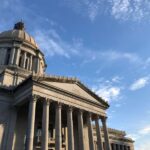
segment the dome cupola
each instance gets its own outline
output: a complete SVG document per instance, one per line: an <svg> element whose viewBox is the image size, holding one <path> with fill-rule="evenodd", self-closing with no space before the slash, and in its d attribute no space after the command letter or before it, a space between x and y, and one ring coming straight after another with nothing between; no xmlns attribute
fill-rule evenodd
<svg viewBox="0 0 150 150"><path fill-rule="evenodd" d="M12 68L10 69L16 68L20 70L23 70L29 73L29 74L32 73L43 74L45 70L46 66L45 59L43 54L39 48L33 37L28 34L25 30L24 24L23 22L19 22L15 24L13 29L11 30L5 31L1 33L0 34L0 68Z"/></svg>

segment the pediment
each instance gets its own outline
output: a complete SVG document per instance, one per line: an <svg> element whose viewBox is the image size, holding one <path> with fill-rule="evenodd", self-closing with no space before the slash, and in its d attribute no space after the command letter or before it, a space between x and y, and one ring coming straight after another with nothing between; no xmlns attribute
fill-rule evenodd
<svg viewBox="0 0 150 150"><path fill-rule="evenodd" d="M108 104L99 97L98 96L94 96L93 97L94 93L92 91L88 92L89 89L85 87L84 88L79 84L75 82L76 83L70 83L60 82L46 81L42 80L44 81L40 81L40 82L53 86L66 91L76 95L82 97L91 101L105 107L108 107ZM93 94L91 94L92 92Z"/></svg>

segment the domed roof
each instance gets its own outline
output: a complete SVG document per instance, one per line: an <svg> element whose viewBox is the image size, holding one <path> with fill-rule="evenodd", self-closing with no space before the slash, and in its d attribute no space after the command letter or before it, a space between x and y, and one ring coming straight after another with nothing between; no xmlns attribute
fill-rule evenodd
<svg viewBox="0 0 150 150"><path fill-rule="evenodd" d="M28 43L34 45L32 46L38 47L38 46L33 37L31 36L26 32L25 32L24 28L24 24L21 22L17 22L19 23L15 24L14 29L2 32L1 34L0 32L0 39L8 39L19 40L24 41Z"/></svg>

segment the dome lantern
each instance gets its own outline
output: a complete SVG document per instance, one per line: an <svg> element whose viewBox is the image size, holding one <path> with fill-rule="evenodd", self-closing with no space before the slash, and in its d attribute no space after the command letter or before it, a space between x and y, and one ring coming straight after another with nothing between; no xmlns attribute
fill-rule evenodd
<svg viewBox="0 0 150 150"><path fill-rule="evenodd" d="M14 29L19 30L24 30L25 28L24 29L24 24L21 20L21 22L17 22L14 26Z"/></svg>

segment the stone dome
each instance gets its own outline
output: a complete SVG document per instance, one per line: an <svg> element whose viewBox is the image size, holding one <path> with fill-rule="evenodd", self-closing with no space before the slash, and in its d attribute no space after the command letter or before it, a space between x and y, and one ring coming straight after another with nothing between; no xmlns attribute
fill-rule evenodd
<svg viewBox="0 0 150 150"><path fill-rule="evenodd" d="M14 29L2 32L1 34L0 32L0 40L3 39L1 40L7 39L5 40L9 39L12 40L10 39L16 40L23 41L28 43L37 48L38 48L38 46L33 37L31 36L26 32L25 32L24 28L24 24L22 22L18 22L20 23L15 24Z"/></svg>
<svg viewBox="0 0 150 150"><path fill-rule="evenodd" d="M5 69L3 68L8 68L14 70L14 68L18 70L25 71L29 73L29 74L34 73L40 74L44 74L46 68L46 64L45 60L44 55L40 49L38 47L33 37L26 33L24 27L24 23L22 22L17 22L12 30L5 31L1 33L0 34L0 68Z"/></svg>

